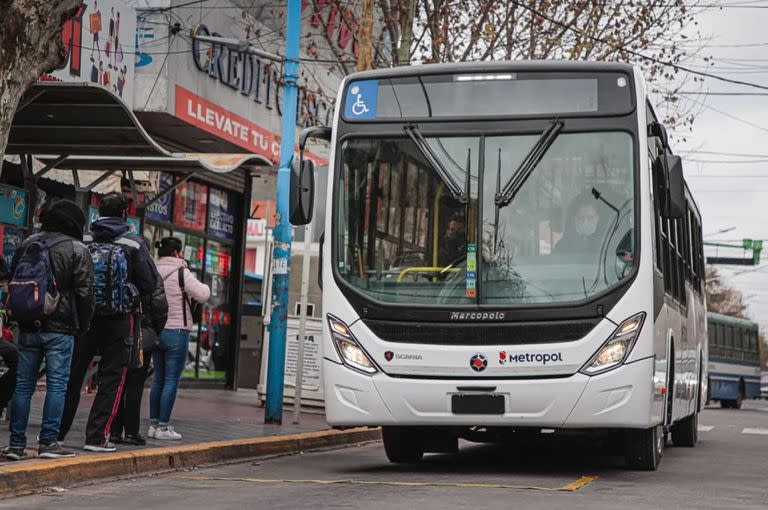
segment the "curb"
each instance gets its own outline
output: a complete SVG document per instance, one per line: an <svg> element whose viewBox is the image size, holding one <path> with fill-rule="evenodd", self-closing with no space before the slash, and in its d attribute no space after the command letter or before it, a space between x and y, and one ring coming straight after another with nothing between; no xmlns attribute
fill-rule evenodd
<svg viewBox="0 0 768 510"><path fill-rule="evenodd" d="M0 498L24 495L52 486L67 486L101 478L130 476L178 470L209 464L270 455L289 454L310 450L380 440L381 436L380 429L357 428L342 431L332 430L285 435L211 442L92 455L84 455L73 458L53 460L32 460L13 463L0 467Z"/></svg>

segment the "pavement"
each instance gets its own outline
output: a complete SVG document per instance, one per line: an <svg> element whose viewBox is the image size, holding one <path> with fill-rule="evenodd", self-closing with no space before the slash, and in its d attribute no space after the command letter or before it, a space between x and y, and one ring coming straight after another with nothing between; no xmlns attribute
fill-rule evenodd
<svg viewBox="0 0 768 510"><path fill-rule="evenodd" d="M206 442L270 436L323 430L328 428L322 410L310 409L302 413L300 425L292 425L292 409L288 407L281 426L264 425L264 408L260 406L257 391L246 389L237 391L205 389L180 388L174 408L171 423L177 431L183 435L182 440L173 442L148 439L148 446L167 446L171 444L192 444ZM81 450L85 440L85 426L94 395L85 393L82 397L74 423L65 441L66 446L81 455L95 455ZM37 445L36 436L39 431L45 392L35 392L27 436L29 456L35 457ZM149 389L147 387L142 402L142 422L140 433L145 436L148 428ZM7 423L3 423L0 429L0 445L5 447L8 443ZM119 450L131 451L142 448L118 444ZM6 463L5 459L0 456L0 465Z"/></svg>
<svg viewBox="0 0 768 510"><path fill-rule="evenodd" d="M706 408L700 418L700 443L694 448L667 447L660 469L655 472L627 471L612 447L584 440L545 435L517 449L465 443L458 454L426 456L424 463L413 466L389 465L380 443L293 455L131 479L60 490L0 502L0 508L82 510L102 508L163 508L167 510L204 508L235 509L257 506L277 509L314 508L363 508L370 510L400 508L438 509L465 508L521 508L544 509L558 508L599 510L630 509L767 509L768 500L768 401L747 401L741 410Z"/></svg>
<svg viewBox="0 0 768 510"><path fill-rule="evenodd" d="M31 493L53 487L67 487L100 479L115 480L122 477L143 475L174 471L268 455L282 455L378 439L380 435L379 429L354 429L343 431L330 430L322 413L317 410L303 410L300 424L292 425L292 411L290 407L283 417L283 425L263 425L264 410L259 406L257 392L250 390L231 392L230 390L180 389L171 424L183 435L182 441L164 441L148 439L145 447L118 445L118 451L113 453L95 453L83 451L85 422L94 396L84 395L71 431L64 442L67 447L78 453L74 458L52 460L35 458L37 443L35 437L38 432L44 395L35 395L28 434L28 459L18 462L2 460L0 464L0 499ZM145 432L149 422L144 418L141 431ZM6 423L5 434L3 446L7 445L8 435ZM149 395L145 395L145 408Z"/></svg>

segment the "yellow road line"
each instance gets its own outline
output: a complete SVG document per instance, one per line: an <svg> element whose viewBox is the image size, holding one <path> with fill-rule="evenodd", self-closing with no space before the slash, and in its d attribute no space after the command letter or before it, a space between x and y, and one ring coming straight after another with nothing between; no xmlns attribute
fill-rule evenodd
<svg viewBox="0 0 768 510"><path fill-rule="evenodd" d="M569 491L573 492L578 490L594 481L599 478L596 476L582 476L577 480L565 486L560 488L559 490L564 491Z"/></svg>
<svg viewBox="0 0 768 510"><path fill-rule="evenodd" d="M487 489L507 489L530 490L565 492L575 492L599 478L595 476L583 476L573 482L561 487L547 487L520 485L498 484L468 483L426 482L382 481L342 479L336 480L308 479L274 479L231 477L178 476L177 479L201 481L222 481L247 482L261 484L307 484L330 485L338 484L359 485L375 485L409 487L431 487L454 488Z"/></svg>

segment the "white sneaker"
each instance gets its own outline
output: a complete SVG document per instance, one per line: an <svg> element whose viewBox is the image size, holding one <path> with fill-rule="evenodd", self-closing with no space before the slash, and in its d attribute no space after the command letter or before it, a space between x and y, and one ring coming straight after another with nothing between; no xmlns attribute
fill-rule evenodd
<svg viewBox="0 0 768 510"><path fill-rule="evenodd" d="M147 433L147 437L150 438L155 438L155 435L158 429L157 427L150 425Z"/></svg>
<svg viewBox="0 0 768 510"><path fill-rule="evenodd" d="M167 440L176 441L182 439L182 435L178 433L170 426L164 428L159 426L155 431L154 438L160 440Z"/></svg>

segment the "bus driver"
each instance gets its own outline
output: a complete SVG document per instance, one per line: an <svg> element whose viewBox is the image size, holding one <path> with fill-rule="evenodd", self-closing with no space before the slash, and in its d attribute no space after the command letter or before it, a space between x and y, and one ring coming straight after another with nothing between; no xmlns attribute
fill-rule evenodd
<svg viewBox="0 0 768 510"><path fill-rule="evenodd" d="M573 202L568 229L554 247L552 254L565 254L579 256L585 256L598 252L604 240L604 233L605 225L601 224L601 218L598 211L596 199L591 195L579 195ZM625 235L620 241L616 251L617 256L631 266L633 259L631 235Z"/></svg>

